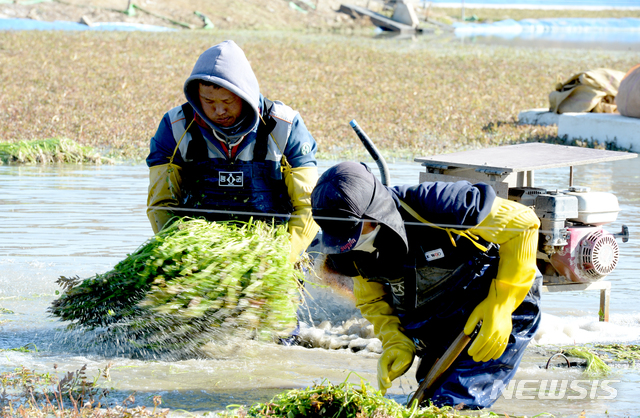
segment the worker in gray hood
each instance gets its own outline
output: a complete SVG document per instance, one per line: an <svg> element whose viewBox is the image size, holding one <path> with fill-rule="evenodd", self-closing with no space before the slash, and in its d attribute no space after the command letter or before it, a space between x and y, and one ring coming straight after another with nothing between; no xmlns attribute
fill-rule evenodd
<svg viewBox="0 0 640 418"><path fill-rule="evenodd" d="M262 104L258 82L242 50L232 41L226 41L205 51L196 62L191 74L184 83L184 93L188 102L207 125L225 144L230 145L240 140L258 125ZM231 104L231 106L218 106L214 98L219 99L222 104Z"/></svg>
<svg viewBox="0 0 640 418"><path fill-rule="evenodd" d="M441 357L461 332L471 336L479 329L468 350L457 359L426 395L436 406L461 406L477 409L491 406L514 375L528 343L534 336L540 321L539 292L542 277L535 266L539 221L531 209L518 203L498 197L490 186L482 183L456 182L426 182L416 185L385 187L364 164L345 162L331 167L322 174L311 195L313 215L322 229L321 242L330 269L353 278L353 293L362 315L371 322L383 346L377 373L379 388L384 392L392 386L391 382L409 369L416 355L421 359L415 377L422 382L436 360Z"/></svg>
<svg viewBox="0 0 640 418"><path fill-rule="evenodd" d="M184 92L187 102L168 111L162 119L156 133L151 140L149 155L146 160L150 170L150 181L147 213L154 232L161 230L173 215L204 216L211 220L246 219L250 217L288 222L288 228L291 235L291 260L295 261L306 248L319 230L311 216L310 194L317 179L316 142L307 129L298 112L281 102L268 100L261 95L257 79L242 49L234 42L229 40L207 49L197 60L190 75L184 83Z"/></svg>

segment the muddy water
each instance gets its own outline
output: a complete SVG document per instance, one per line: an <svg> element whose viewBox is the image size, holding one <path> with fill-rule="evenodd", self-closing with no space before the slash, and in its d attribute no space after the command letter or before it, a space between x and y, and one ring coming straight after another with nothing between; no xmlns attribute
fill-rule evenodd
<svg viewBox="0 0 640 418"><path fill-rule="evenodd" d="M47 308L55 297L56 280L60 275L87 277L107 271L153 234L145 215L147 168L142 165L100 167L78 166L26 167L0 166L0 309L0 349L6 350L27 345L38 350L25 353L5 350L0 358L0 372L22 365L43 372L52 372L54 363L62 371L76 370L86 363L91 377L112 362L111 376L112 398L115 402L136 390L138 402L150 405L152 395L162 394L163 406L195 413L220 409L230 404L246 404L265 400L287 388L302 387L327 379L335 383L365 379L375 383L376 355L245 342L207 346L207 358L183 360L142 357L117 345L95 344L95 334L66 332L64 324L48 316ZM532 380L585 379L579 370L543 369L547 357L536 354L561 344L600 342L640 343L640 307L637 302L640 291L640 235L640 159L575 167L575 183L599 191L612 191L620 200L622 211L617 221L607 228L616 233L624 222L631 229L631 240L621 245L621 259L617 269L606 279L612 282L611 321L607 324L597 322L599 292L567 292L543 296L544 321L536 341L540 350L533 346L516 375L516 380ZM576 416L585 409L588 416L639 416L640 403L635 395L640 378L637 368L620 367L612 378L615 395L612 400L606 386L582 399L528 400L515 395L498 399L494 411L531 415L549 411L557 416ZM415 163L390 164L392 184L416 183L420 166ZM568 168L536 172L536 185L562 188L568 184ZM393 386L390 396L402 403L415 388L414 373L410 372ZM331 165L330 161L322 161L321 170ZM591 380L581 386L591 389ZM376 163L368 162L375 173ZM525 387L537 387L535 382Z"/></svg>

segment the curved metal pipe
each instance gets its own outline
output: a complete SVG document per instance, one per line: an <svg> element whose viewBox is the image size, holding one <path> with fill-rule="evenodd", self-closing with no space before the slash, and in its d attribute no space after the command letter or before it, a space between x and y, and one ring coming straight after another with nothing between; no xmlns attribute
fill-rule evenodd
<svg viewBox="0 0 640 418"><path fill-rule="evenodd" d="M566 360L567 366L567 368L570 368L571 366L569 359L562 353L560 352L553 354L547 361L545 369L548 369L551 361L554 357L558 356L562 357Z"/></svg>
<svg viewBox="0 0 640 418"><path fill-rule="evenodd" d="M375 161L379 168L381 177L381 181L383 185L388 186L389 182L390 176L387 164L385 160L380 153L372 141L367 135L360 127L354 119L350 121L350 125L358 136L369 153Z"/></svg>

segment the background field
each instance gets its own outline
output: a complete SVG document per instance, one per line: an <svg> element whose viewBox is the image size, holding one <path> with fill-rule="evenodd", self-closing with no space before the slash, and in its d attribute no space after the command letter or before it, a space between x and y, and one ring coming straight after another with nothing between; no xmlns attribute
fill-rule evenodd
<svg viewBox="0 0 640 418"><path fill-rule="evenodd" d="M517 126L517 115L521 110L548 106L547 96L556 83L577 72L602 67L626 71L638 62L636 52L578 49L553 49L472 44L440 34L419 36L408 40L374 39L373 29L361 22L351 22L352 28L336 28L327 24L317 31L300 17L300 26L283 24L283 30L183 30L167 33L119 32L0 32L0 141L12 141L64 137L99 148L108 154L136 158L146 157L148 143L165 111L183 102L182 85L199 54L207 48L225 39L234 39L245 51L258 77L263 94L273 100L281 100L299 111L318 142L321 156L333 158L361 152L362 148L348 124L354 118L387 156L401 158L525 141L556 141L556 127ZM310 16L285 7L279 12L269 12L276 16ZM264 2L260 10L270 7L284 2Z"/></svg>
<svg viewBox="0 0 640 418"><path fill-rule="evenodd" d="M283 30L342 31L370 26L367 22L355 22L345 14L336 13L342 3L371 8L377 12L391 15L394 0L202 0L0 0L0 18L16 17L48 21L60 20L77 22L84 17L90 22L117 21L151 24L183 29L181 22L197 29L203 27L203 20L193 12L197 11L208 17L217 29L230 30L252 29L259 30ZM574 9L562 10L486 8L471 7L467 4L464 15L468 18L474 16L481 21L493 21L507 19L574 17L602 18L607 17L640 17L640 9L634 10L609 9L601 10L584 10ZM414 0L413 3L419 17L447 23L461 20L461 8L444 8L428 1ZM136 6L132 13L123 13L132 5ZM531 4L535 7L536 2L532 0Z"/></svg>

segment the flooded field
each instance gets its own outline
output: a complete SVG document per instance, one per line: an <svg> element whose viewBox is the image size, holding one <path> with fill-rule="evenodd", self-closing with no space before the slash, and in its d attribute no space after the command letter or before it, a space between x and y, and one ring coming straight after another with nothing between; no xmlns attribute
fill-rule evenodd
<svg viewBox="0 0 640 418"><path fill-rule="evenodd" d="M230 404L249 404L270 399L274 394L289 388L301 388L326 379L338 384L346 379L357 383L362 378L375 383L376 355L353 353L347 350L310 349L242 341L236 344L211 345L206 359L141 358L114 345L96 344L96 334L67 332L64 324L47 315L47 309L56 296L56 281L60 275L86 277L107 271L152 235L145 211L148 169L143 165L87 166L62 166L0 166L0 309L0 371L7 371L23 365L41 372L52 372L55 363L59 371L74 371L86 363L91 377L112 362L110 385L113 399L122 399L135 390L139 402L152 406L151 396L162 395L164 407L184 410L183 414L219 410ZM637 395L640 373L634 366L620 365L606 382L586 378L580 370L556 367L546 370L544 353L558 346L576 343L640 343L640 308L638 304L640 260L640 159L575 167L574 184L614 193L620 201L621 211L617 221L606 228L617 233L625 223L631 231L630 242L620 244L620 263L607 280L612 283L610 323L598 322L599 291L567 292L543 295L543 323L535 341L516 376L516 381L533 381L526 387L531 388L541 381L577 380L587 395L552 399L524 399L514 391L500 398L492 410L517 415L548 412L557 416L577 416L584 410L587 417L640 416L640 404ZM416 162L390 164L391 184L416 183L421 169ZM536 172L536 186L562 188L568 184L569 169L554 169ZM395 383L387 395L403 403L416 387L413 370ZM6 351L26 345L38 348L29 352ZM321 171L330 166L332 161L321 161ZM368 162L373 171L377 172L375 163Z"/></svg>

